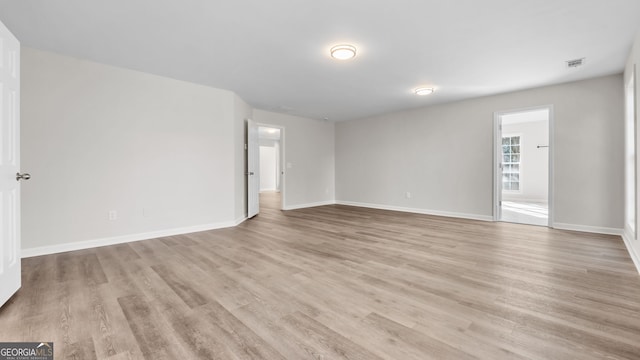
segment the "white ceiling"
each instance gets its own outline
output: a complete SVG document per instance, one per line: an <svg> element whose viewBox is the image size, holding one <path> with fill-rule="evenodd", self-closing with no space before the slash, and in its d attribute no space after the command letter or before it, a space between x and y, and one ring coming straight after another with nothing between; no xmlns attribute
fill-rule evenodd
<svg viewBox="0 0 640 360"><path fill-rule="evenodd" d="M260 126L259 128L258 126L258 135L259 139L278 140L280 140L280 129L278 128L264 127Z"/></svg>
<svg viewBox="0 0 640 360"><path fill-rule="evenodd" d="M325 0L321 1L287 0L90 0L0 0L0 19L26 46L234 91L256 108L320 119L338 121L543 85L559 83L621 72L640 21L640 0L544 0L526 1L504 0ZM357 45L359 55L349 62L336 62L329 57L328 49L339 42ZM412 89L421 85L436 86L436 93L420 98L412 94ZM566 69L565 60L586 57L586 65L576 69Z"/></svg>
<svg viewBox="0 0 640 360"><path fill-rule="evenodd" d="M539 109L537 110L533 110L506 114L501 116L502 124L505 125L512 125L522 123L544 121L549 121L549 109Z"/></svg>

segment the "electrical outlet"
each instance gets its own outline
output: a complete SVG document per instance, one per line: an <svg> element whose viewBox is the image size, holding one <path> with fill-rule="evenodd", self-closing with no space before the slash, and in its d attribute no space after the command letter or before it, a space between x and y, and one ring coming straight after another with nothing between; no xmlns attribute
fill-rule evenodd
<svg viewBox="0 0 640 360"><path fill-rule="evenodd" d="M412 194L410 192L406 192L405 195L405 196L407 199L411 198Z"/></svg>
<svg viewBox="0 0 640 360"><path fill-rule="evenodd" d="M113 210L112 210L108 212L108 217L110 221L114 221L117 220L117 211Z"/></svg>

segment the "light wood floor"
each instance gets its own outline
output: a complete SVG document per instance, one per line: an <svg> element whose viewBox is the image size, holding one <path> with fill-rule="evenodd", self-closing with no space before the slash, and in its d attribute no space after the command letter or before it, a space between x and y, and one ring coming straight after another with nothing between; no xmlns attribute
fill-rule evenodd
<svg viewBox="0 0 640 360"><path fill-rule="evenodd" d="M330 206L282 212L271 194L267 194L260 215L237 227L27 259L23 261L23 287L0 312L0 341L55 341L56 359L475 359L640 359L640 279L619 237L553 230L542 227L471 221L341 206Z"/></svg>

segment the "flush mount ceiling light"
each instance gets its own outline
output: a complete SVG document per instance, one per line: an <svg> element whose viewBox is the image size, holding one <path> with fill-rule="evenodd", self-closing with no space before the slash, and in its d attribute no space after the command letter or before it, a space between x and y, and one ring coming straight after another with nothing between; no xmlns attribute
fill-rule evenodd
<svg viewBox="0 0 640 360"><path fill-rule="evenodd" d="M422 88L416 88L414 91L416 95L420 95L420 96L432 94L434 92L434 88L420 87Z"/></svg>
<svg viewBox="0 0 640 360"><path fill-rule="evenodd" d="M337 45L331 48L330 51L331 55L334 59L341 60L347 60L355 57L356 55L356 47L351 45L345 44L341 45Z"/></svg>

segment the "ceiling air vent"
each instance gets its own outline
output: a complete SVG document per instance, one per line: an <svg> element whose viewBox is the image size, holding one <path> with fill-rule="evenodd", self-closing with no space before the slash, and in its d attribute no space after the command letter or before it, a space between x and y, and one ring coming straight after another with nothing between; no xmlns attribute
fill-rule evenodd
<svg viewBox="0 0 640 360"><path fill-rule="evenodd" d="M568 69L569 68L576 68L583 65L585 60L585 58L580 58L578 59L577 59L566 61Z"/></svg>

